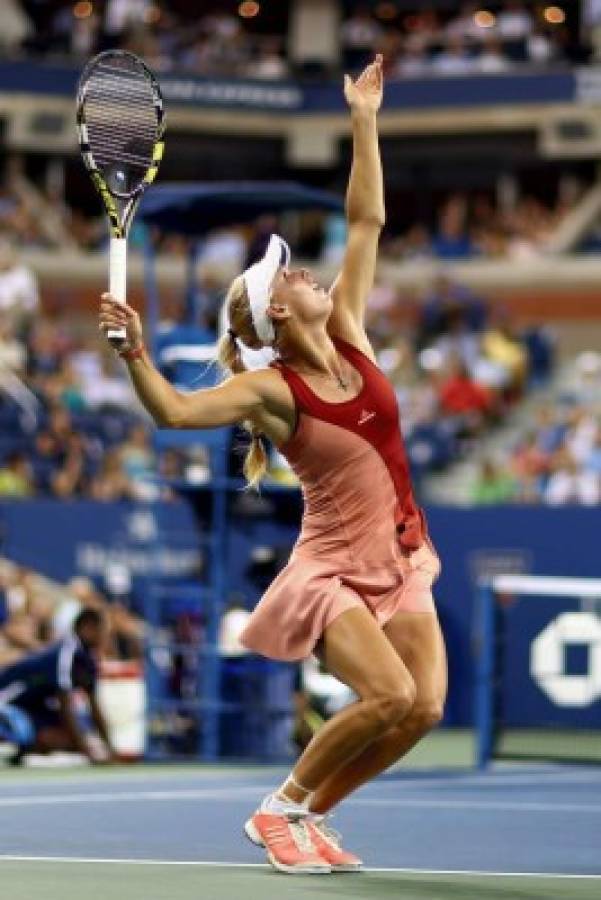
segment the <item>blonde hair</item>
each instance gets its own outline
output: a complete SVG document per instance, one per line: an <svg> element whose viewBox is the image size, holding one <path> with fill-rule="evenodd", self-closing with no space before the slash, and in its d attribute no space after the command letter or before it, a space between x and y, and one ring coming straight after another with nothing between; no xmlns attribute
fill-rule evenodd
<svg viewBox="0 0 601 900"><path fill-rule="evenodd" d="M217 360L224 371L234 375L246 371L243 361L239 340L251 349L260 349L263 345L256 333L252 320L250 305L243 278L239 275L231 284L225 299L229 328L219 341L217 348ZM257 487L267 468L267 455L261 434L249 420L242 423L251 436L251 441L244 462L243 471L249 487Z"/></svg>

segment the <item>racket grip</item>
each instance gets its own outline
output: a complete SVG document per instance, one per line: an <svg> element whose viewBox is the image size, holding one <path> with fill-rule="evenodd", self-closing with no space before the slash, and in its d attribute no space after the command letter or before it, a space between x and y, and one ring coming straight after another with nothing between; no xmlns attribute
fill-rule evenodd
<svg viewBox="0 0 601 900"><path fill-rule="evenodd" d="M116 300L126 303L127 246L127 238L118 238L111 236L109 248L109 291ZM118 347L126 341L126 332L124 328L108 330L107 337L113 346Z"/></svg>

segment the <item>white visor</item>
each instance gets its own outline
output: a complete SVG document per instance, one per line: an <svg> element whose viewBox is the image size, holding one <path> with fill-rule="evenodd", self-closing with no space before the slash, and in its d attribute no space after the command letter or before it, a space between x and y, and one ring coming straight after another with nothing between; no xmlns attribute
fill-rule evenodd
<svg viewBox="0 0 601 900"><path fill-rule="evenodd" d="M266 251L262 259L245 270L243 277L250 304L252 319L257 336L264 344L271 345L275 339L275 332L272 321L267 314L272 284L280 268L290 265L290 249L287 243L278 235L272 234Z"/></svg>

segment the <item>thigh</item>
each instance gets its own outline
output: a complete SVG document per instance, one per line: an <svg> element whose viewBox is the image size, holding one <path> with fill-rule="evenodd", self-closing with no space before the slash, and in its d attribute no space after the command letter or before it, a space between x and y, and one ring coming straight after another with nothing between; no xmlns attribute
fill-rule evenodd
<svg viewBox="0 0 601 900"><path fill-rule="evenodd" d="M315 651L329 672L349 687L361 698L393 694L413 688L411 675L402 658L365 607L357 607L348 610L336 618L326 629Z"/></svg>
<svg viewBox="0 0 601 900"><path fill-rule="evenodd" d="M444 641L436 612L428 613L397 612L383 628L389 642L412 675L417 690L416 703L436 701L443 703L447 690L447 661Z"/></svg>

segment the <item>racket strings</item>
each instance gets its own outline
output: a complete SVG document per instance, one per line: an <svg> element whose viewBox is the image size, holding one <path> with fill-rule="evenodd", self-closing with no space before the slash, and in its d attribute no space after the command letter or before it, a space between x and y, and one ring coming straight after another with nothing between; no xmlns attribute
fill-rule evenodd
<svg viewBox="0 0 601 900"><path fill-rule="evenodd" d="M148 78L143 74L124 67L102 66L93 73L85 86L85 120L89 145L95 164L99 167L127 166L136 171L127 171L127 181L131 184L132 180L141 180L153 160L154 147L160 135L160 122L155 104L155 96Z"/></svg>

